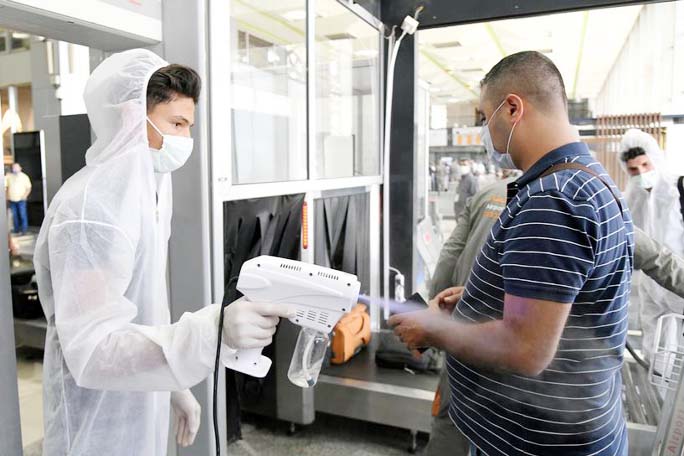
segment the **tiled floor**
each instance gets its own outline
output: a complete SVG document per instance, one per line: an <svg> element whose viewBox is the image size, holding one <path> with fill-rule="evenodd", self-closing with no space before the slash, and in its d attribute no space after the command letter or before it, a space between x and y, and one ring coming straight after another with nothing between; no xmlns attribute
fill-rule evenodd
<svg viewBox="0 0 684 456"><path fill-rule="evenodd" d="M290 437L287 433L285 424L259 419L257 425L254 417L247 417L243 426L243 439L229 446L228 454L238 456L251 456L262 455L277 456L294 455L307 456L312 455L379 456L405 456L409 454L407 450L410 442L410 434L405 430L322 414L317 414L316 421L311 425L303 428ZM427 444L427 435L420 434L418 438L419 455Z"/></svg>
<svg viewBox="0 0 684 456"><path fill-rule="evenodd" d="M230 445L229 454L241 456L267 455L271 456L288 455L303 455L343 454L349 456L369 456L374 455L401 456L406 455L410 436L409 431L326 415L319 415L313 425L299 429L295 435L288 437L285 423L256 417L247 417L243 426L243 440ZM17 357L18 383L24 456L40 456L42 452L43 424L42 401L42 353L25 349L18 349ZM419 448L424 447L428 437L422 434L419 438Z"/></svg>

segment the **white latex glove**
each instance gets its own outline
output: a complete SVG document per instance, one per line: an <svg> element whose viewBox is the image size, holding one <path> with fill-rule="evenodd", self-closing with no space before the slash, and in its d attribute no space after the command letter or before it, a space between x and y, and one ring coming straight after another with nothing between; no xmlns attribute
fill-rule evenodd
<svg viewBox="0 0 684 456"><path fill-rule="evenodd" d="M171 404L174 414L174 430L177 444L183 447L187 447L193 444L200 426L201 414L201 406L194 397L190 390L184 390L182 391L175 391L171 393Z"/></svg>
<svg viewBox="0 0 684 456"><path fill-rule="evenodd" d="M293 318L296 313L295 309L285 305L274 303L252 302L242 298L230 304L225 310L223 333L223 340L231 349L242 349L261 348L270 345L280 317L287 318Z"/></svg>

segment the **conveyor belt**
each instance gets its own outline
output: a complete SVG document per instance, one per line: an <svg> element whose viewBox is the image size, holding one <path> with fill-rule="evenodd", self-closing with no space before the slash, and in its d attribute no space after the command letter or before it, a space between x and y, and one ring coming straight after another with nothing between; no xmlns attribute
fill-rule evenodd
<svg viewBox="0 0 684 456"><path fill-rule="evenodd" d="M439 375L435 373L420 373L412 374L404 370L381 368L375 364L374 355L377 345L377 338L372 340L371 345L347 363L340 366L329 366L323 370L316 386L315 407L318 411L360 420L393 426L413 431L429 432L432 420L431 407L439 381Z"/></svg>
<svg viewBox="0 0 684 456"><path fill-rule="evenodd" d="M391 369L378 367L375 362L374 357L378 342L377 334L374 334L370 345L344 365L333 365L325 368L321 373L332 377L345 378L369 382L412 388L429 391L435 393L439 380L439 373L418 373L412 374L406 371L398 369Z"/></svg>

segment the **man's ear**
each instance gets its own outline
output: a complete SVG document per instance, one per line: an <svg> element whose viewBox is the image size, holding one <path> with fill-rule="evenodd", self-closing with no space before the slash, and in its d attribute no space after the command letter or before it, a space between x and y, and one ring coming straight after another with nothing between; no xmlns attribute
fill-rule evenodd
<svg viewBox="0 0 684 456"><path fill-rule="evenodd" d="M508 94L505 100L506 104L504 108L509 114L513 121L515 122L519 121L522 116L524 110L523 103L522 99L518 95L514 94Z"/></svg>

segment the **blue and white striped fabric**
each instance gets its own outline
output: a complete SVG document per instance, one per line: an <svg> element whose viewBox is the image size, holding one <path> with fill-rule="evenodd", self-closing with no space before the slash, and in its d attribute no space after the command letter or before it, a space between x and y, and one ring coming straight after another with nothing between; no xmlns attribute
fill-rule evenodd
<svg viewBox="0 0 684 456"><path fill-rule="evenodd" d="M542 374L534 378L483 370L449 357L448 370L452 392L450 415L455 424L485 455L627 455L627 435L621 400L623 351L627 333L627 314L633 257L633 237L631 220L625 203L621 199L622 213L611 191L599 179L584 171L573 169L565 170L540 178L544 171L557 163L574 162L587 166L609 183L619 197L620 193L601 164L595 161L583 143L572 143L550 152L525 173L516 183L519 190L502 213L475 263L463 296L455 310L454 318L473 323L502 319L505 293L521 297L553 301L572 306L555 358Z"/></svg>

